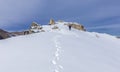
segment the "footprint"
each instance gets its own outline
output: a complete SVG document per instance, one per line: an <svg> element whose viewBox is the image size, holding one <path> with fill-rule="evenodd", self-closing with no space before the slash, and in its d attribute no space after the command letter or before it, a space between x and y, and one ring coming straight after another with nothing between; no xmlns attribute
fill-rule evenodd
<svg viewBox="0 0 120 72"><path fill-rule="evenodd" d="M52 60L52 62L55 66L57 64L55 60Z"/></svg>
<svg viewBox="0 0 120 72"><path fill-rule="evenodd" d="M59 71L55 69L55 71L53 72L59 72Z"/></svg>
<svg viewBox="0 0 120 72"><path fill-rule="evenodd" d="M58 57L59 55L58 51L57 53L56 51L55 56Z"/></svg>
<svg viewBox="0 0 120 72"><path fill-rule="evenodd" d="M62 69L63 69L63 66L59 65L59 68Z"/></svg>
<svg viewBox="0 0 120 72"><path fill-rule="evenodd" d="M59 64L58 63L59 59L60 61L60 56L62 52L63 51L60 43L58 39L62 36L56 36L54 39L54 41L56 49L53 60L52 59L52 63L54 66L54 72L61 72L59 71L63 69L63 66Z"/></svg>

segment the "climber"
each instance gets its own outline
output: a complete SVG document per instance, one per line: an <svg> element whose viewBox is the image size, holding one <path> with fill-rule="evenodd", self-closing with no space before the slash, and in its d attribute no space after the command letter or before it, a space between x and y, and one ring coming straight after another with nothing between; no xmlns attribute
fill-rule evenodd
<svg viewBox="0 0 120 72"><path fill-rule="evenodd" d="M70 23L68 26L70 31L72 26Z"/></svg>

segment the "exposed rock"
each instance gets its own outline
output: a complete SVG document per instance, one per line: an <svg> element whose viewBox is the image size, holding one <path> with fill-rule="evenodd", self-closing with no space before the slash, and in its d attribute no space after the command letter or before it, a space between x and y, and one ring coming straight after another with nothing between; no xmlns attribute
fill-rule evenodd
<svg viewBox="0 0 120 72"><path fill-rule="evenodd" d="M55 23L56 22L52 19L50 19L49 25L54 25Z"/></svg>
<svg viewBox="0 0 120 72"><path fill-rule="evenodd" d="M70 23L72 24L68 24L68 26L71 25L71 27L76 29L79 30L86 31L86 30L83 25L74 23Z"/></svg>
<svg viewBox="0 0 120 72"><path fill-rule="evenodd" d="M26 35L30 34L30 31L24 31L24 35Z"/></svg>
<svg viewBox="0 0 120 72"><path fill-rule="evenodd" d="M24 35L24 31L20 31L22 32L12 32L10 33L14 36Z"/></svg>
<svg viewBox="0 0 120 72"><path fill-rule="evenodd" d="M115 37L119 39L120 39L120 36Z"/></svg>
<svg viewBox="0 0 120 72"><path fill-rule="evenodd" d="M0 39L5 39L11 37L9 32L5 31L1 29L0 30Z"/></svg>
<svg viewBox="0 0 120 72"><path fill-rule="evenodd" d="M45 32L45 30L41 30L40 32Z"/></svg>
<svg viewBox="0 0 120 72"><path fill-rule="evenodd" d="M30 31L29 29L30 33L34 32L32 33L40 32L40 31L42 28L42 26L41 26L35 22L33 22L30 27Z"/></svg>
<svg viewBox="0 0 120 72"><path fill-rule="evenodd" d="M59 27L55 26L51 29L59 29Z"/></svg>

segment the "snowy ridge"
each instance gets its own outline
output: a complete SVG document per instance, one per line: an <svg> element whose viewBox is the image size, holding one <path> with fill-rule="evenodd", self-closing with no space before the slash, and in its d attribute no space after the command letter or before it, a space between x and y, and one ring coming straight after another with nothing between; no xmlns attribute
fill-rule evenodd
<svg viewBox="0 0 120 72"><path fill-rule="evenodd" d="M43 26L44 32L37 33L24 36L20 36L7 39L3 40L0 41L0 72L120 72L120 39L117 39L116 37L106 34L102 34L93 32L81 31L73 29L70 31L69 31L67 26L64 26L64 23L59 23L55 25L59 27L59 29L54 29L56 30L50 29L54 26L47 26L49 25Z"/></svg>

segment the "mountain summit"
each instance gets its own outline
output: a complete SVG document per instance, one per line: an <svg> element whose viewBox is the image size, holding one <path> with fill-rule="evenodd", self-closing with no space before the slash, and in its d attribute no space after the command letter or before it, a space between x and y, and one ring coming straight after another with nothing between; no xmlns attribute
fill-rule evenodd
<svg viewBox="0 0 120 72"><path fill-rule="evenodd" d="M70 31L68 25L67 27L68 22L58 22L54 25L46 25L42 26L42 28L44 31L45 32L40 32L27 35L23 35L3 40L0 40L0 72L120 72L120 40L113 36L106 34L97 33L93 32L89 32L82 30L80 30L73 28L72 27Z"/></svg>

